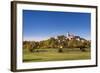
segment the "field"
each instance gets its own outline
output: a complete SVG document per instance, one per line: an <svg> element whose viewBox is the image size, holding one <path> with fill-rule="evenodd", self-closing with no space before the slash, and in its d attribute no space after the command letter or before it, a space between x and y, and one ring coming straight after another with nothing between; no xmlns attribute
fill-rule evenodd
<svg viewBox="0 0 100 73"><path fill-rule="evenodd" d="M79 48L68 49L67 47L67 49L63 49L63 52L59 53L58 50L59 49L36 49L35 52L30 53L30 52L27 51L27 49L24 49L23 52L23 62L36 62L49 61L55 61L68 60L79 60L90 59L91 57L89 47L88 49L87 47L85 52L80 51Z"/></svg>

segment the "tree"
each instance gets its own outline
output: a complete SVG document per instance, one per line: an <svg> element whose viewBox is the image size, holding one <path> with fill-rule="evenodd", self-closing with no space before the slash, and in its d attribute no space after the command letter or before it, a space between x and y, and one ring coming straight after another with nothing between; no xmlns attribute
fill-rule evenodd
<svg viewBox="0 0 100 73"><path fill-rule="evenodd" d="M86 51L85 48L90 48L91 47L91 43L89 41L85 40L82 42L81 41L80 50L82 51Z"/></svg>
<svg viewBox="0 0 100 73"><path fill-rule="evenodd" d="M59 36L57 36L59 45L59 48L64 48L65 46L66 41L66 37L63 35Z"/></svg>
<svg viewBox="0 0 100 73"><path fill-rule="evenodd" d="M67 43L66 38L66 36L62 35L61 36L57 36L58 42L58 49L59 47L58 52L62 53L60 52L63 52L63 48L62 50L63 47L64 49L67 44L66 41Z"/></svg>
<svg viewBox="0 0 100 73"><path fill-rule="evenodd" d="M70 48L74 48L78 47L79 43L79 41L75 39L73 39L69 41L68 44L69 49Z"/></svg>
<svg viewBox="0 0 100 73"><path fill-rule="evenodd" d="M68 47L71 48L80 48L81 51L87 51L85 50L86 46L86 42L83 42L80 40L73 39L68 42Z"/></svg>
<svg viewBox="0 0 100 73"><path fill-rule="evenodd" d="M52 48L57 48L58 44L58 43L57 39L56 39L52 37L48 40L49 42L49 47Z"/></svg>

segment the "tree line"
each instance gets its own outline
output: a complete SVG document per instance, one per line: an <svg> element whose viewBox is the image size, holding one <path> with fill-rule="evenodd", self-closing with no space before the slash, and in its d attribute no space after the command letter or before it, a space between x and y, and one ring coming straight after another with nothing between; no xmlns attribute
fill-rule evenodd
<svg viewBox="0 0 100 73"><path fill-rule="evenodd" d="M84 47L85 48L90 48L90 43L91 45L90 41L84 39L80 40L78 40L75 38L74 38L70 40L65 37L67 36L61 35L59 36L57 36L57 38L52 37L46 40L40 41L23 41L23 49L27 49L31 52L35 49L43 49L52 48L59 49L59 51L62 51L63 48L80 48L81 51L85 51Z"/></svg>

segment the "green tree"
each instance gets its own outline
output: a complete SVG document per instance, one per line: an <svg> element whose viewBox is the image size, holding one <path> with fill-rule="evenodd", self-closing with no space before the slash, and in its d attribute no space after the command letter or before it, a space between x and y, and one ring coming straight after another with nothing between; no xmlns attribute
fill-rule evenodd
<svg viewBox="0 0 100 73"><path fill-rule="evenodd" d="M66 42L66 37L63 35L59 36L57 36L58 41L59 45L59 48L65 48L66 43L67 41Z"/></svg>
<svg viewBox="0 0 100 73"><path fill-rule="evenodd" d="M70 48L74 48L78 47L79 43L79 41L75 39L73 39L69 41L68 44L69 49Z"/></svg>
<svg viewBox="0 0 100 73"><path fill-rule="evenodd" d="M59 47L58 52L61 53L63 52L63 50L62 48L65 48L67 44L66 36L62 35L61 36L57 36L58 42L58 49Z"/></svg>
<svg viewBox="0 0 100 73"><path fill-rule="evenodd" d="M56 39L52 37L48 40L50 42L48 43L50 48L57 48L58 44L58 43L57 39Z"/></svg>

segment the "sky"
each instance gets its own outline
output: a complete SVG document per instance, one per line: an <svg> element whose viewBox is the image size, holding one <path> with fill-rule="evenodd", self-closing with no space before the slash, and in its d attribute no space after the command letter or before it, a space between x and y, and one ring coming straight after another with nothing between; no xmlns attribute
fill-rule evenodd
<svg viewBox="0 0 100 73"><path fill-rule="evenodd" d="M56 11L58 12L54 11L41 11L37 10L39 11L33 10L23 10L23 38L24 40L28 40L33 41L31 40L38 41L39 41L47 39L51 37L55 37L59 35L63 35L67 36L67 34L68 32L81 37L89 40L91 39L91 19L90 21L91 17L91 14L89 13L84 13L80 12L82 13L76 12L62 12L58 11L60 12Z"/></svg>

